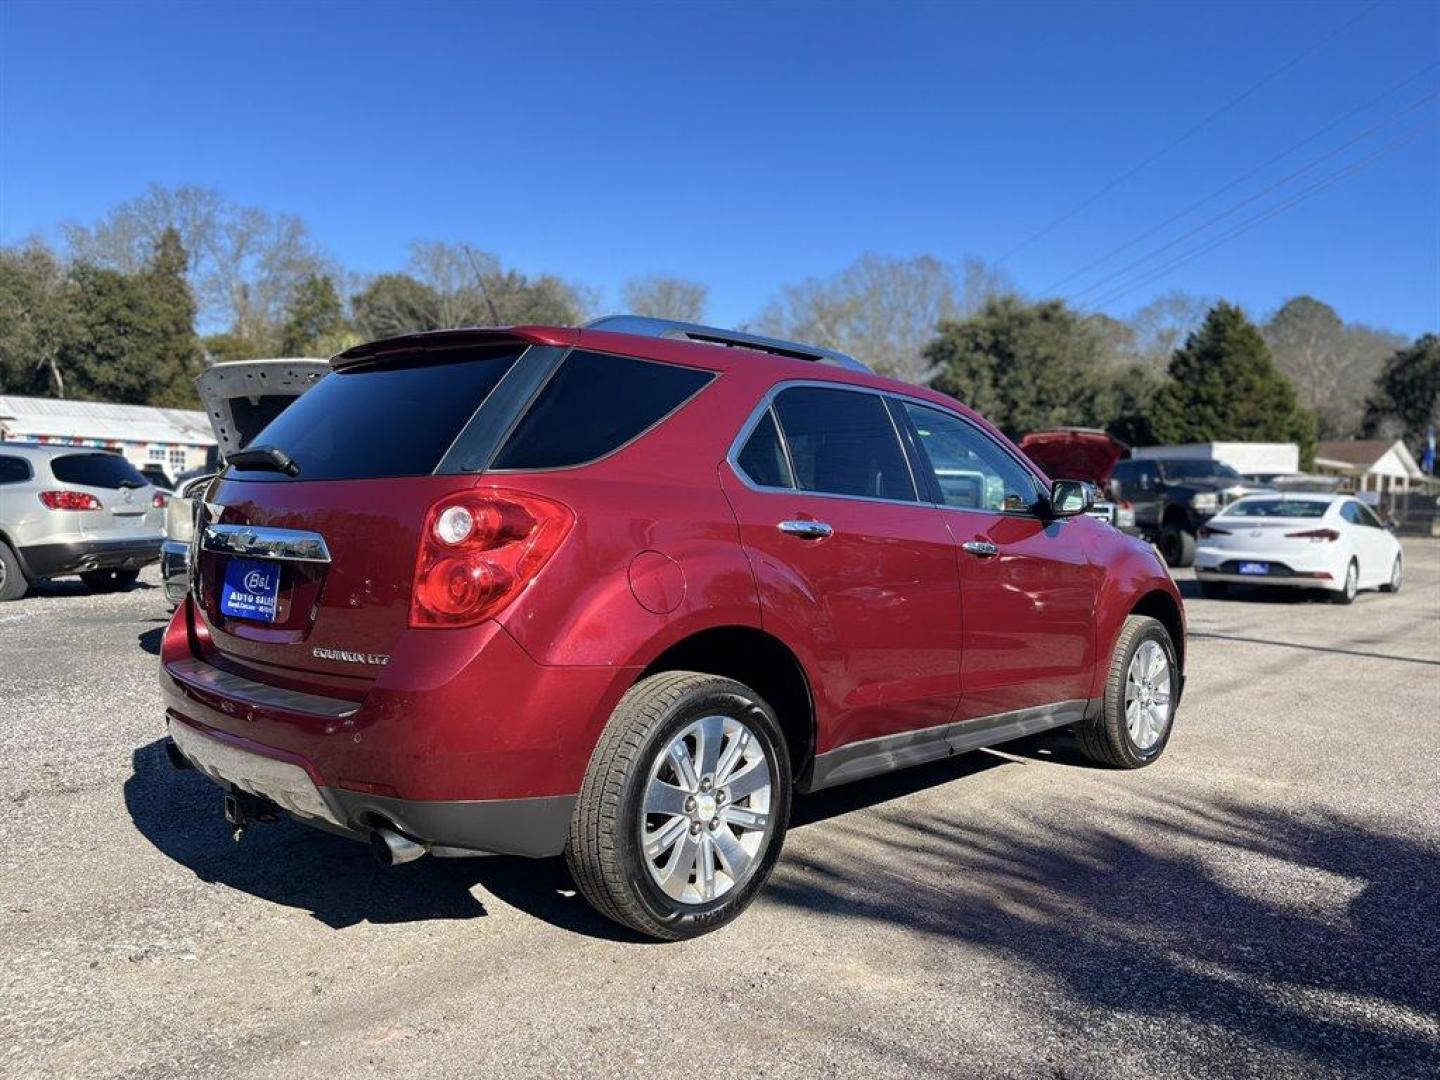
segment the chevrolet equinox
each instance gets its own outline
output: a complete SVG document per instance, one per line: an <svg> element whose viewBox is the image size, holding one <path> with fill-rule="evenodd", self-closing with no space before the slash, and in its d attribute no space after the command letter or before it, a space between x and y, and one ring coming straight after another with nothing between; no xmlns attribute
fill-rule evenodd
<svg viewBox="0 0 1440 1080"><path fill-rule="evenodd" d="M1180 595L1153 549L1086 515L1094 490L1079 481L1046 478L993 425L944 394L879 377L848 356L809 346L684 324L619 315L580 329L543 327L438 331L362 345L334 357L326 374L235 454L199 500L189 590L164 634L160 665L172 762L216 780L236 829L280 813L367 841L383 863L487 853L566 858L581 893L605 915L645 935L674 940L717 928L744 910L763 886L780 853L793 796L1067 725L1089 759L1122 769L1149 765L1164 751L1183 683L1184 619Z"/></svg>

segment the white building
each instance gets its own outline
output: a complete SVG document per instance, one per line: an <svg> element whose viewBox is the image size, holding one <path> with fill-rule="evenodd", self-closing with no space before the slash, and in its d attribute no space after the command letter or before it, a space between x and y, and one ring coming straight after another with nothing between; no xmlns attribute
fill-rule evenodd
<svg viewBox="0 0 1440 1080"><path fill-rule="evenodd" d="M1231 467L1241 474L1286 474L1299 472L1299 446L1292 443L1232 442L1207 442L1201 443L1152 446L1132 450L1132 457L1216 461Z"/></svg>
<svg viewBox="0 0 1440 1080"><path fill-rule="evenodd" d="M1337 442L1321 442L1316 449L1316 469L1321 472L1346 478L1354 491L1361 492L1371 491L1388 495L1406 492L1426 479L1403 440L1350 440Z"/></svg>
<svg viewBox="0 0 1440 1080"><path fill-rule="evenodd" d="M171 477L181 472L204 467L216 441L204 412L133 405L0 395L0 440L25 443L92 447L120 452L138 467L149 463L160 464Z"/></svg>

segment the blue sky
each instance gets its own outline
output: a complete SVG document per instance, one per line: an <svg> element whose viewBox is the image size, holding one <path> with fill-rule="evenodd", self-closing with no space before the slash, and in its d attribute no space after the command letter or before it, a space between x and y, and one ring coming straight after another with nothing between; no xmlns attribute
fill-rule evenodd
<svg viewBox="0 0 1440 1080"><path fill-rule="evenodd" d="M653 271L695 278L711 286L710 320L729 325L752 318L781 283L831 274L863 252L999 260L1029 294L1072 294L1128 257L1053 289L1062 278L1363 105L1332 130L1133 250L1138 256L1378 125L1392 122L1221 223L1231 227L1374 153L1377 160L1223 245L1104 306L1122 316L1169 288L1236 299L1259 316L1302 291L1332 303L1343 317L1417 334L1440 325L1440 112L1435 96L1393 119L1440 86L1440 5L1397 1L1300 4L461 4L40 4L0 3L0 241L55 234L63 219L89 220L152 183L213 185L235 200L301 215L333 257L358 272L400 268L411 239L464 240L527 272L553 272L597 288L613 303L624 278ZM1220 224L1171 250L1177 256L1223 230Z"/></svg>

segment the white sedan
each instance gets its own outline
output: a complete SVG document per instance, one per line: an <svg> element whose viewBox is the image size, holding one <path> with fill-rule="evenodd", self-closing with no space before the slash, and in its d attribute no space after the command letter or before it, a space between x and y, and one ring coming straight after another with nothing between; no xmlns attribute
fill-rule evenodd
<svg viewBox="0 0 1440 1080"><path fill-rule="evenodd" d="M1238 499L1201 527L1194 568L1203 596L1220 597L1235 583L1274 585L1329 590L1335 603L1350 604L1360 589L1375 588L1392 593L1401 587L1403 566L1400 544L1369 507L1351 496L1296 493L1287 495L1257 494Z"/></svg>

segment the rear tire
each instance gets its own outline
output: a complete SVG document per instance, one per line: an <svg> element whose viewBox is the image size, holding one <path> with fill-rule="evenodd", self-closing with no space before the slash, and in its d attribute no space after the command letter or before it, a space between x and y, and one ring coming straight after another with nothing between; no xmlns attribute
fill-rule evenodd
<svg viewBox="0 0 1440 1080"><path fill-rule="evenodd" d="M690 672L664 672L643 680L628 691L612 714L592 755L571 822L565 857L581 894L603 915L642 934L664 940L686 939L716 929L741 914L764 885L780 853L790 809L792 781L788 748L774 712L753 690L732 680Z"/></svg>
<svg viewBox="0 0 1440 1080"><path fill-rule="evenodd" d="M1394 561L1389 581L1380 586L1380 591L1388 593L1399 593L1403 583L1403 570L1402 557L1398 554Z"/></svg>
<svg viewBox="0 0 1440 1080"><path fill-rule="evenodd" d="M1131 615L1125 620L1114 646L1100 712L1077 725L1075 729L1083 755L1096 763L1126 769L1145 767L1159 758L1169 741L1179 689L1179 670L1173 643L1163 624L1149 616ZM1156 661L1157 654L1163 661L1163 670Z"/></svg>
<svg viewBox="0 0 1440 1080"><path fill-rule="evenodd" d="M16 555L4 541L0 541L0 603L19 599L26 593L29 583Z"/></svg>
<svg viewBox="0 0 1440 1080"><path fill-rule="evenodd" d="M1200 591L1203 597L1209 599L1223 599L1229 595L1229 583L1221 581L1211 581L1197 578Z"/></svg>
<svg viewBox="0 0 1440 1080"><path fill-rule="evenodd" d="M1333 603L1341 605L1348 605L1353 603L1358 592L1358 564L1353 559L1347 566L1346 577L1341 590L1330 593L1330 598Z"/></svg>
<svg viewBox="0 0 1440 1080"><path fill-rule="evenodd" d="M137 582L140 571L133 569L103 569L80 573L80 578L88 590L93 593L110 593L128 590Z"/></svg>
<svg viewBox="0 0 1440 1080"><path fill-rule="evenodd" d="M1175 568L1189 567L1194 563L1197 543L1194 534L1176 525L1167 525L1162 529L1159 539L1159 548L1168 565Z"/></svg>

